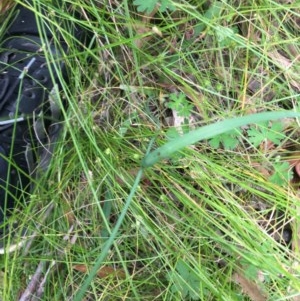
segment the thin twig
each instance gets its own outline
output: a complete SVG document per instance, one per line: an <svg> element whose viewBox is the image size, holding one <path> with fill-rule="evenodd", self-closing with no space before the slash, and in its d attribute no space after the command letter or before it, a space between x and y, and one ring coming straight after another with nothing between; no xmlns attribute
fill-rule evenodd
<svg viewBox="0 0 300 301"><path fill-rule="evenodd" d="M36 229L32 234L30 238L27 242L25 248L24 246L23 256L27 255L29 252L31 246L34 240L38 235L39 234L39 230L52 211L54 207L54 203L51 203L48 207L47 209L41 218L41 222L36 227Z"/></svg>
<svg viewBox="0 0 300 301"><path fill-rule="evenodd" d="M41 298L45 290L45 286L47 278L50 273L52 268L56 265L56 261L53 260L49 266L45 274L45 275L41 280L36 291L36 294L33 296L32 297L31 301L36 301L41 300Z"/></svg>
<svg viewBox="0 0 300 301"><path fill-rule="evenodd" d="M33 296L36 289L40 282L40 280L45 269L47 264L47 261L40 261L36 271L32 277L26 289L23 293L19 300L20 301L28 301L32 300L32 296Z"/></svg>
<svg viewBox="0 0 300 301"><path fill-rule="evenodd" d="M41 300L43 295L45 286L47 279L49 276L50 272L54 270L53 267L58 264L56 260L52 260L51 265L50 263L43 277L43 273L46 268L47 264L47 261L41 261L38 266L36 271L28 285L26 289L19 300L20 301L34 301ZM69 246L75 244L76 241L78 237L77 233L74 234L76 235L71 236L71 234L74 228L74 225L72 225L64 239L65 240L69 241ZM46 212L48 215L51 210L48 210L53 208L53 206L50 207L52 208L48 208ZM61 256L58 257L62 257L64 253L62 252ZM70 248L68 248L64 250L68 250ZM44 218L46 218L45 215Z"/></svg>

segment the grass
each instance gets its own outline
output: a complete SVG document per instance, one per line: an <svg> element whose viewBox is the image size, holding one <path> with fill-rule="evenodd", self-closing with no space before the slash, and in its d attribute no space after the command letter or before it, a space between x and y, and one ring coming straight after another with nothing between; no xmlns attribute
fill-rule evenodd
<svg viewBox="0 0 300 301"><path fill-rule="evenodd" d="M299 125L297 120L290 118L278 120L283 124L278 143L270 143L268 135L253 146L251 133L262 131L259 125L249 124L239 128L238 143L228 148L221 143L215 148L209 141L210 133L202 142L193 141L193 146L183 148L139 172L146 154L166 144L173 128L173 146L194 130L223 121L234 127L235 118L261 112L299 109L299 4L280 1L185 1L175 2L176 10L143 14L129 1L118 2L73 0L71 7L83 16L81 20L61 7L48 10L62 20L80 24L92 33L91 44L79 49L66 24L59 29L71 48L65 58L71 74L71 83L63 86L61 98L69 104L64 113L65 125L48 172L36 182L36 188L27 207L14 215L37 234L28 250L6 255L1 260L3 285L2 300L17 300L39 265L44 269L43 300L299 300L299 179L291 162L299 160ZM172 103L176 94L186 96L188 111L183 124ZM288 163L287 168L279 170L276 182L272 180L277 166ZM40 4L52 7L51 1L39 0ZM48 17L57 32L56 19ZM270 121L269 132L275 132Z"/></svg>

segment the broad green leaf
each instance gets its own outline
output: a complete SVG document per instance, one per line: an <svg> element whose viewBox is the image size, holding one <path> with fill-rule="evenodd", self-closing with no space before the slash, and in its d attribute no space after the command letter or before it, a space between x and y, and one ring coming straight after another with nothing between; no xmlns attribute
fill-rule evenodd
<svg viewBox="0 0 300 301"><path fill-rule="evenodd" d="M291 170L288 162L277 162L273 164L274 170L274 171L273 175L269 178L269 181L277 185L281 186L285 184L293 178L293 174Z"/></svg>
<svg viewBox="0 0 300 301"><path fill-rule="evenodd" d="M199 300L199 294L198 294L200 287L200 281L195 272L189 265L182 260L180 259L177 263L176 268L176 272L172 273L171 274L169 278L174 283L171 288L172 293L180 293L181 297L184 298L189 297L193 300Z"/></svg>
<svg viewBox="0 0 300 301"><path fill-rule="evenodd" d="M282 133L283 129L283 127L282 123L278 122L272 124L270 128L266 122L259 125L255 128L252 128L247 131L249 137L249 141L256 147L260 145L263 141L268 140L272 142L276 145L279 145L284 137Z"/></svg>
<svg viewBox="0 0 300 301"><path fill-rule="evenodd" d="M144 12L148 14L150 14L155 8L157 4L160 4L159 9L161 12L165 12L167 9L174 10L176 9L170 0L134 0L133 3L133 4L137 6L137 11L140 12Z"/></svg>
<svg viewBox="0 0 300 301"><path fill-rule="evenodd" d="M209 144L214 148L218 148L222 146L223 145L225 150L231 150L235 148L238 144L239 143L238 136L241 134L240 131L234 130L236 131L232 131L222 134L223 135L218 135L209 140Z"/></svg>

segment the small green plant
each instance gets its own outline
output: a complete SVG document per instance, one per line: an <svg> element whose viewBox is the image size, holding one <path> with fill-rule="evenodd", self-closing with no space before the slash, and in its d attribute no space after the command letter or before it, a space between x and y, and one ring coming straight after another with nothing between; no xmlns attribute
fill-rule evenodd
<svg viewBox="0 0 300 301"><path fill-rule="evenodd" d="M180 129L174 128L174 127L167 130L167 136L169 140L178 139L180 136L179 130L183 133L188 133L189 131L189 117L191 116L192 108L193 110L193 105L189 102L184 93L171 93L169 97L169 101L166 106L171 109L175 111L178 115L179 117L183 117L184 119L181 125Z"/></svg>
<svg viewBox="0 0 300 301"><path fill-rule="evenodd" d="M293 178L293 174L291 170L288 162L279 162L278 160L273 164L274 172L270 178L269 177L269 181L279 186L283 186L285 184Z"/></svg>
<svg viewBox="0 0 300 301"><path fill-rule="evenodd" d="M260 274L263 275L264 283L270 283L271 280L269 274L267 270L263 269L260 265L254 264L254 263L243 258L240 262L241 272L243 271L244 276L249 280L251 281L255 281L258 279L258 275ZM262 250L268 251L269 245L268 247L268 242L263 242L261 245Z"/></svg>
<svg viewBox="0 0 300 301"><path fill-rule="evenodd" d="M235 46L236 42L234 40L235 36L238 31L238 30L236 27L228 28L221 26L216 26L215 30L214 31L215 34L218 42L219 42L220 47L230 47Z"/></svg>
<svg viewBox="0 0 300 301"><path fill-rule="evenodd" d="M259 124L254 127L251 127L247 132L249 141L256 147L260 145L263 142L267 140L272 142L276 145L279 145L285 136L282 132L283 130L283 126L282 122L274 122L270 125L269 126L269 122L264 122Z"/></svg>
<svg viewBox="0 0 300 301"><path fill-rule="evenodd" d="M171 1L169 0L137 0L133 1L133 4L137 6L137 11L140 12L145 12L146 14L150 14L155 8L158 4L159 6L159 11L164 12L168 9L171 10L175 10L175 8Z"/></svg>
<svg viewBox="0 0 300 301"><path fill-rule="evenodd" d="M295 117L299 117L300 113L292 111L280 111L276 112L270 112L258 113L240 117L225 120L209 125L201 127L195 130L189 132L182 136L181 139L176 139L168 142L162 146L151 152L143 159L142 164L142 168L147 168L152 166L159 161L163 159L170 158L173 154L182 149L188 146L200 141L214 138L216 136L221 135L225 133L246 125L255 123L257 124L268 121L282 118Z"/></svg>
<svg viewBox="0 0 300 301"><path fill-rule="evenodd" d="M238 138L241 134L242 133L238 130L237 129L230 131L221 135L218 135L214 137L210 140L209 141L210 146L214 148L218 148L222 146L223 144L224 149L228 150L232 150L233 149L237 146L239 142Z"/></svg>
<svg viewBox="0 0 300 301"><path fill-rule="evenodd" d="M176 271L173 272L169 274L169 278L173 283L172 287L171 288L172 293L179 293L183 299L188 297L193 300L199 300L199 296L200 282L195 271L181 259L180 258L176 265Z"/></svg>
<svg viewBox="0 0 300 301"><path fill-rule="evenodd" d="M248 136L248 140L253 146L257 147L266 141L270 141L276 145L279 145L285 136L282 132L284 128L282 122L273 122L270 126L268 122L264 122L252 126L246 131ZM222 144L225 150L231 150L235 148L239 143L238 138L241 134L240 130L235 129L235 130L225 133L221 135L218 135L209 140L210 146L214 148L219 148Z"/></svg>
<svg viewBox="0 0 300 301"><path fill-rule="evenodd" d="M182 93L176 94L178 93L173 93L169 95L170 100L167 104L167 107L176 111L177 111L178 115L181 117L187 118L190 117L193 106L187 99L185 94L181 92Z"/></svg>

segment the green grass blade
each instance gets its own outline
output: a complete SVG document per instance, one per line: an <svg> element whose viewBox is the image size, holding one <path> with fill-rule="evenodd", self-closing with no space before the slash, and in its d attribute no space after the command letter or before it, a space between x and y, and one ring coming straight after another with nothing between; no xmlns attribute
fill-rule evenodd
<svg viewBox="0 0 300 301"><path fill-rule="evenodd" d="M109 251L113 244L120 228L125 217L129 207L137 189L143 174L143 170L139 170L134 183L132 187L131 191L127 199L123 209L118 219L116 224L111 233L111 235L103 247L102 251L96 261L96 262L77 293L74 298L74 301L81 301L90 285L107 256Z"/></svg>

